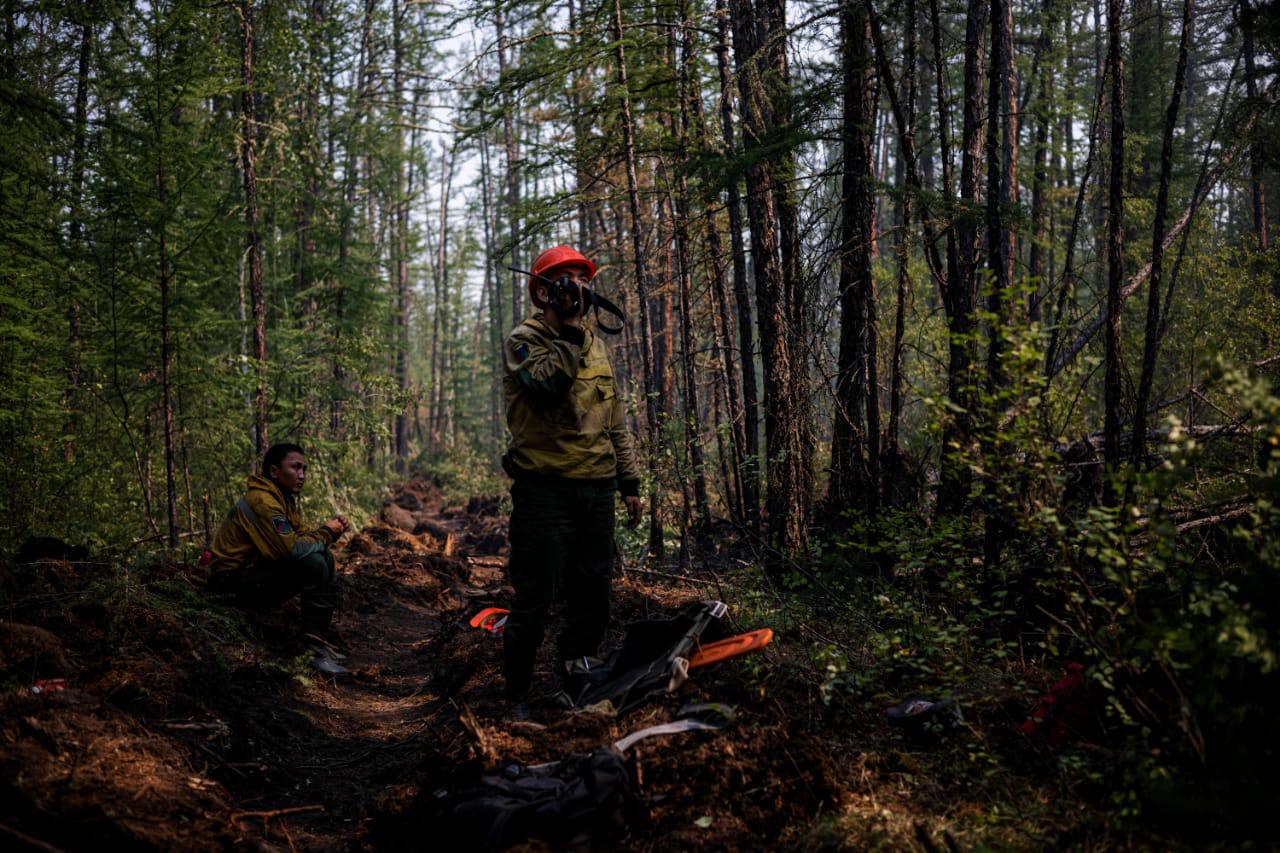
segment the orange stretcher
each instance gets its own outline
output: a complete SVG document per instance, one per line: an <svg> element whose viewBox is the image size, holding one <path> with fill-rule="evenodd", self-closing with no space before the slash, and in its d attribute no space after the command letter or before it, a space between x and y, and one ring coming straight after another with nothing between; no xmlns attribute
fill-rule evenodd
<svg viewBox="0 0 1280 853"><path fill-rule="evenodd" d="M762 628L701 646L689 659L689 670L749 654L762 649L770 643L774 632L769 628Z"/></svg>
<svg viewBox="0 0 1280 853"><path fill-rule="evenodd" d="M494 634L502 634L510 611L503 608L491 607L482 610L472 617L469 623L472 627L487 631Z"/></svg>
<svg viewBox="0 0 1280 853"><path fill-rule="evenodd" d="M710 665L755 652L765 647L771 642L773 635L772 628L762 628L701 646L689 659L689 670ZM480 629L496 635L503 633L510 610L491 606L480 611L469 620L471 627Z"/></svg>

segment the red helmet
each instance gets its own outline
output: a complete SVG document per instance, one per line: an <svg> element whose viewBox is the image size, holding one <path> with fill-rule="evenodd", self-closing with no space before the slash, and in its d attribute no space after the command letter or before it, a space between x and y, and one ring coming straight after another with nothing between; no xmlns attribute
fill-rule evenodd
<svg viewBox="0 0 1280 853"><path fill-rule="evenodd" d="M531 302L539 308L547 308L546 303L539 299L536 292L538 284L546 284L537 276L543 276L554 279L556 272L567 266L578 265L585 267L588 271L588 279L593 278L597 271L596 264L568 245L560 245L544 250L534 260L528 284Z"/></svg>

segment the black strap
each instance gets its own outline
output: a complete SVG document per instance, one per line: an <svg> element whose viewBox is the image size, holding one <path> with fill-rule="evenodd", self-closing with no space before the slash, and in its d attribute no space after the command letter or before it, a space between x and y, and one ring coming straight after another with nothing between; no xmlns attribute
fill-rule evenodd
<svg viewBox="0 0 1280 853"><path fill-rule="evenodd" d="M602 332L611 335L620 334L626 322L622 311L616 304L589 288L583 288L589 302L594 309L598 326ZM620 323L615 327L611 327L605 324L600 316L601 309L617 317Z"/></svg>

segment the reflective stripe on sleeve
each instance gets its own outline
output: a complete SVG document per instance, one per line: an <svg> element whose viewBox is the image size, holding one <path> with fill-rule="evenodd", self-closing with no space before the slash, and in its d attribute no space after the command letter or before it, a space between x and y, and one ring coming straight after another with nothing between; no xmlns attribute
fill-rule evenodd
<svg viewBox="0 0 1280 853"><path fill-rule="evenodd" d="M254 522L257 520L257 516L245 498L241 496L238 500L235 505L239 512L244 516L247 521Z"/></svg>

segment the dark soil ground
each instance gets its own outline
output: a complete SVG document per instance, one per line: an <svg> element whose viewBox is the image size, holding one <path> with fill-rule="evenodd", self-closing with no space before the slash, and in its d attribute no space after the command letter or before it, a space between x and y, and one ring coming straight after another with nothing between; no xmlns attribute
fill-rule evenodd
<svg viewBox="0 0 1280 853"><path fill-rule="evenodd" d="M1012 730L1026 709L998 702L967 710L966 735L927 744L907 743L884 722L884 702L822 702L810 661L811 638L782 630L765 654L697 671L677 695L661 698L622 718L566 713L547 701L535 706L533 722L509 723L501 696L500 640L466 625L471 613L509 598L503 579L505 524L494 498L447 509L430 481L418 477L400 487L378 521L348 539L338 555L346 596L338 625L352 647L352 676L336 681L312 675L292 637L297 605L249 617L210 598L198 568L159 564L122 571L65 553L27 554L28 562L4 567L0 590L0 839L39 849L163 848L168 849L450 849L452 841L437 818L438 793L466 786L497 761L545 762L605 746L627 733L670 718L690 698L733 703L739 714L730 729L650 739L630 750L645 802L617 836L595 841L596 849L857 849L910 846L952 850L978 843L1025 849L1057 844L1109 845L1109 830L1046 755L1022 743ZM625 623L715 595L706 586L628 572L615 583L615 643ZM30 686L54 676L68 680L66 689L33 693ZM551 691L549 642L536 689ZM734 630L759 627L739 618Z"/></svg>

